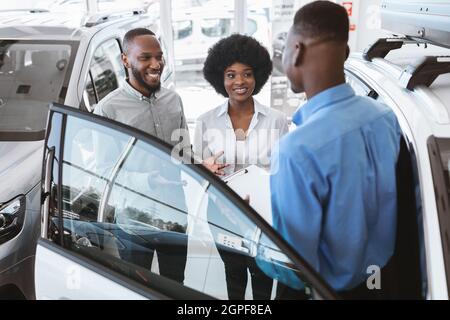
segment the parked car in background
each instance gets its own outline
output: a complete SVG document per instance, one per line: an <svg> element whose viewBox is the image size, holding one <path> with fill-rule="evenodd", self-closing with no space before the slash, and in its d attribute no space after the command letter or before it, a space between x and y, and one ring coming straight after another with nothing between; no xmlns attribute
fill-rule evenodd
<svg viewBox="0 0 450 320"><path fill-rule="evenodd" d="M183 71L201 70L209 49L214 44L221 39L232 34L234 26L234 10L218 10L211 7L194 7L186 10L181 10L173 15L174 48L176 71ZM250 10L247 17L247 34L255 38L270 51L270 28L268 20L264 12L258 12L254 10Z"/></svg>
<svg viewBox="0 0 450 320"><path fill-rule="evenodd" d="M283 31L283 32L278 33L275 37L272 44L273 52L273 66L274 64L273 76L280 76L284 75L284 71L282 65L282 56L284 51L286 39L287 39L287 32Z"/></svg>
<svg viewBox="0 0 450 320"><path fill-rule="evenodd" d="M0 298L34 298L34 258L37 240L39 236L41 199L40 185L45 133L49 103L58 102L90 113L100 99L121 85L126 76L126 71L121 62L121 42L124 35L129 29L136 27L145 27L158 31L152 20L140 11L127 11L111 15L107 13L85 16L37 11L0 11L0 176L3 182L0 187ZM166 68L162 77L164 85L171 87L173 83L173 63L168 55Z"/></svg>

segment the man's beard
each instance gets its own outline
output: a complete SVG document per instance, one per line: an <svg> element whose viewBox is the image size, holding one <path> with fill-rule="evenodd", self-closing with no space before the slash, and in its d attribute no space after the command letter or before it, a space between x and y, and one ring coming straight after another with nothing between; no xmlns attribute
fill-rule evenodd
<svg viewBox="0 0 450 320"><path fill-rule="evenodd" d="M151 96L156 92L160 90L161 86L161 82L159 81L157 85L155 86L150 85L147 83L145 81L138 70L134 67L132 66L131 68L134 78L147 90L149 94L148 96L150 97Z"/></svg>

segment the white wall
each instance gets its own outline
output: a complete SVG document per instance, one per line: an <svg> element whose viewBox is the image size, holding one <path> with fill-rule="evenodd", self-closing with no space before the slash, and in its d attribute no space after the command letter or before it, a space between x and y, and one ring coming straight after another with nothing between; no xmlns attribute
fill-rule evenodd
<svg viewBox="0 0 450 320"><path fill-rule="evenodd" d="M359 27L356 39L356 45L353 49L356 51L362 51L369 45L379 38L384 37L389 33L380 29L381 27L380 12L381 0L355 0L359 2Z"/></svg>

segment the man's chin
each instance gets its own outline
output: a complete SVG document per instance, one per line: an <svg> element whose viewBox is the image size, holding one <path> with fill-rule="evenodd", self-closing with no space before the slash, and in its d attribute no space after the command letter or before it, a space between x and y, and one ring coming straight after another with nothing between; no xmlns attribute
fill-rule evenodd
<svg viewBox="0 0 450 320"><path fill-rule="evenodd" d="M293 91L293 93L297 94L304 93L304 89L302 88L298 88L291 86L291 91Z"/></svg>
<svg viewBox="0 0 450 320"><path fill-rule="evenodd" d="M146 89L151 93L155 92L159 90L160 90L161 86L161 83L155 84L150 84L146 83Z"/></svg>

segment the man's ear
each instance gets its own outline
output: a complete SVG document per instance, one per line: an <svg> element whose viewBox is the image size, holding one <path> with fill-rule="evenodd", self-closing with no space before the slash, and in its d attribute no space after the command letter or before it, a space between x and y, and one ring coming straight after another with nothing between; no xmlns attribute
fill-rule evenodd
<svg viewBox="0 0 450 320"><path fill-rule="evenodd" d="M306 47L305 47L304 43L300 42L297 42L295 47L294 60L295 58L294 65L297 67L301 65L303 61L305 50Z"/></svg>
<svg viewBox="0 0 450 320"><path fill-rule="evenodd" d="M130 67L127 55L123 53L121 55L121 59L123 64L125 67L125 68L129 69Z"/></svg>

